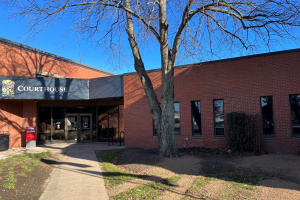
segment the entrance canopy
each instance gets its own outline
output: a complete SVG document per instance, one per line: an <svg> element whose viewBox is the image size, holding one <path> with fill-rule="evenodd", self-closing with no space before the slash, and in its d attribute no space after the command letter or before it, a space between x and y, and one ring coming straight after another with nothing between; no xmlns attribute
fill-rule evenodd
<svg viewBox="0 0 300 200"><path fill-rule="evenodd" d="M123 97L123 76L112 76L100 78L92 79L80 79L58 78L34 78L20 77L4 76L0 76L0 81L2 88L1 92L0 99L38 99L36 100L45 99L52 99L75 100L84 100L105 98L118 97Z"/></svg>

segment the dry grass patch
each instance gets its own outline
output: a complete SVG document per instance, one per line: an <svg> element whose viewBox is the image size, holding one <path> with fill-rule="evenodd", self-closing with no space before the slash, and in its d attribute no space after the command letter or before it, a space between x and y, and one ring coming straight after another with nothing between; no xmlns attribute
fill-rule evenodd
<svg viewBox="0 0 300 200"><path fill-rule="evenodd" d="M110 199L167 199L165 200L199 199L268 199L268 197L277 197L271 194L275 190L270 182L265 180L274 179L271 171L263 172L266 170L253 171L257 168L241 168L240 165L234 164L242 157L231 158L226 155L201 155L197 156L197 152L189 153L182 153L179 158L159 158L154 150L127 149L122 152L103 152L100 156L103 161L102 165L104 170L103 174L106 181L106 186L109 192ZM282 195L276 195L282 199L293 199L300 200L299 187L299 183L291 183L288 185L277 185L277 190L281 191ZM246 155L243 159L247 159ZM119 184L111 184L117 182Z"/></svg>

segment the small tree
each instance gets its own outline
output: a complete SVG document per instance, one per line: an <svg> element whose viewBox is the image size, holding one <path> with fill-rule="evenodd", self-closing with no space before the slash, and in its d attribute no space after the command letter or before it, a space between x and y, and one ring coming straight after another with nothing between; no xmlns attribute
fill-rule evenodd
<svg viewBox="0 0 300 200"><path fill-rule="evenodd" d="M166 156L177 155L177 150L174 135L174 68L178 55L185 59L203 57L208 54L215 55L222 49L234 51L238 50L242 47L248 49L254 49L263 45L271 46L273 40L291 38L299 32L299 1L293 0L286 1L278 0L171 0L82 0L51 0L46 1L24 0L3 1L12 8L15 17L28 17L30 27L29 31L34 35L48 26L52 25L66 17L70 17L73 21L73 29L88 37L95 37L112 51L121 54L121 50L114 47L122 43L122 34L127 34L134 62L135 69L139 76L147 97L151 114L157 127L159 154ZM155 40L160 47L161 63L162 93L159 101L151 82L146 72L140 50L142 44L152 44Z"/></svg>

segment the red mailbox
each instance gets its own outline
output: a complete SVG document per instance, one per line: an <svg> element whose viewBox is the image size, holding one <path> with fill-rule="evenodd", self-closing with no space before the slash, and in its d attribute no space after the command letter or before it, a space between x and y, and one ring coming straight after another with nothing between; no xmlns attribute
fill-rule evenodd
<svg viewBox="0 0 300 200"><path fill-rule="evenodd" d="M35 140L36 140L36 128L34 127L27 127L26 130L26 141Z"/></svg>

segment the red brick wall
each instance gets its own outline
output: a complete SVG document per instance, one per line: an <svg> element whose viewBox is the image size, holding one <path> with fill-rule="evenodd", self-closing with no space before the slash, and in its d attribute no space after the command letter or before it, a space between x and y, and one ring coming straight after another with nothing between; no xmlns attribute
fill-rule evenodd
<svg viewBox="0 0 300 200"><path fill-rule="evenodd" d="M0 76L14 76L35 77L36 70L47 72L64 76L70 78L79 78L88 79L107 76L109 75L99 72L72 64L66 62L60 61L35 53L2 44L0 44ZM0 100L0 131L8 131L10 134L10 148L24 146L26 145L25 130L27 126L36 126L37 108L36 103L32 102L24 102L16 101Z"/></svg>
<svg viewBox="0 0 300 200"><path fill-rule="evenodd" d="M263 139L263 146L267 152L283 152L294 153L300 150L300 140L293 139L291 135L291 122L289 100L289 94L300 94L300 52L287 53L261 56L211 63L206 63L195 66L175 69L175 102L180 102L181 138L175 139L179 147L190 147L194 146L215 147L226 149L226 137L223 139L218 139L214 137L213 99L224 99L224 114L236 111L240 111L252 114L257 114L261 117L260 96L273 96L273 107L275 130L275 139ZM157 147L157 138L153 137L152 119L142 86L137 75L124 75L124 119L127 147ZM193 138L192 134L191 101L201 100L202 138ZM153 85L160 97L160 71L149 73L150 79L154 81ZM183 138L188 138L188 141L183 141Z"/></svg>
<svg viewBox="0 0 300 200"><path fill-rule="evenodd" d="M0 100L0 131L6 131L10 134L9 139L9 144L10 148L24 146L26 145L25 138L25 128L30 125L31 126L35 126L36 114L36 105L34 102L22 103L24 102L14 101Z"/></svg>
<svg viewBox="0 0 300 200"><path fill-rule="evenodd" d="M0 76L16 76L35 77L36 70L47 72L54 74L58 74L63 76L67 78L77 78L88 79L107 76L109 75L89 69L65 62L56 60L45 56L41 56L40 54L30 52L20 49L2 44L0 44Z"/></svg>

